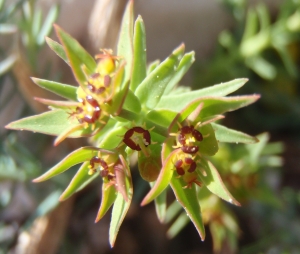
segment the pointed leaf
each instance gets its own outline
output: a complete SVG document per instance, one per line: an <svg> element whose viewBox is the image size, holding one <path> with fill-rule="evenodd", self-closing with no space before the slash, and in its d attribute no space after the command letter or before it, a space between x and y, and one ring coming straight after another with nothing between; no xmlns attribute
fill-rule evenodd
<svg viewBox="0 0 300 254"><path fill-rule="evenodd" d="M113 247L115 243L116 238L121 225L123 221L131 203L132 197L132 182L131 177L130 170L126 162L127 168L123 169L127 172L125 172L126 176L125 180L126 182L126 189L127 193L128 201L126 202L122 194L123 193L118 192L116 200L115 200L112 212L112 216L110 225L109 234L109 240L111 247ZM124 157L122 160L124 165Z"/></svg>
<svg viewBox="0 0 300 254"><path fill-rule="evenodd" d="M172 224L170 228L168 229L167 234L167 235L169 239L173 239L186 225L190 222L189 218L185 212L182 212L179 216Z"/></svg>
<svg viewBox="0 0 300 254"><path fill-rule="evenodd" d="M171 182L171 186L176 197L176 198L180 203L185 210L188 215L196 228L199 234L202 241L205 239L205 231L202 219L200 204L199 204L195 185L194 184L189 188L185 188L186 183L180 178L172 177Z"/></svg>
<svg viewBox="0 0 300 254"><path fill-rule="evenodd" d="M59 135L67 129L74 127L79 125L78 120L74 119L64 110L57 110L49 111L41 114L28 117L15 121L7 125L6 128L11 129L20 130L24 130L47 134L57 136ZM67 137L75 138L84 136L89 134L90 130L86 129L82 129L71 134Z"/></svg>
<svg viewBox="0 0 300 254"><path fill-rule="evenodd" d="M210 156L212 156L216 154L219 148L218 147L218 142L215 136L214 130L211 125L212 124L207 124L205 125L200 127L199 130L203 136L204 137L202 141L200 142L199 146L199 150L200 154Z"/></svg>
<svg viewBox="0 0 300 254"><path fill-rule="evenodd" d="M0 76L1 76L6 73L6 72L10 70L15 63L17 61L18 57L16 54L12 54L5 59L0 62Z"/></svg>
<svg viewBox="0 0 300 254"><path fill-rule="evenodd" d="M149 109L153 109L157 105L161 98L168 84L172 78L176 71L179 62L184 52L184 46L183 44L173 51L171 55L152 71L143 81L136 90L135 93L139 99L142 105L146 105Z"/></svg>
<svg viewBox="0 0 300 254"><path fill-rule="evenodd" d="M48 37L46 37L46 41L49 47L63 60L69 65L70 65L69 59L68 58L62 45Z"/></svg>
<svg viewBox="0 0 300 254"><path fill-rule="evenodd" d="M185 107L189 103L194 100L201 98L199 97L216 96L225 96L235 91L244 85L248 80L248 79L243 78L241 79L237 79L227 82L201 89L177 94L164 95L161 99L157 106L159 108L169 109L177 111L180 110Z"/></svg>
<svg viewBox="0 0 300 254"><path fill-rule="evenodd" d="M143 206L149 203L153 200L165 190L167 186L168 186L173 175L174 169L174 165L173 158L181 151L177 149L171 153L169 155L165 161L164 160L163 166L157 179L153 187L143 200L140 205Z"/></svg>
<svg viewBox="0 0 300 254"><path fill-rule="evenodd" d="M132 75L133 55L133 4L133 0L129 0L124 13L121 25L118 43L117 48L117 55L123 57L123 58L126 62L125 72L124 83L128 81L130 78L131 73Z"/></svg>
<svg viewBox="0 0 300 254"><path fill-rule="evenodd" d="M84 85L86 80L86 78L85 74L82 69L83 66L87 66L86 67L88 71L88 74L92 74L95 70L97 65L94 59L78 42L78 41L73 38L68 34L62 30L59 26L55 25L54 25L57 35L64 48L66 54L68 58L74 75L79 84Z"/></svg>
<svg viewBox="0 0 300 254"><path fill-rule="evenodd" d="M249 143L249 144L258 142L259 140L255 137L249 135L239 131L234 130L218 124L214 123L212 123L212 126L215 132L216 138L219 142L223 142L240 143Z"/></svg>
<svg viewBox="0 0 300 254"><path fill-rule="evenodd" d="M61 195L59 199L61 201L63 201L67 199L77 192L84 188L86 186L99 175L98 173L92 174L94 175L89 175L88 173L90 169L89 168L89 162L84 162L77 172L70 183L66 189Z"/></svg>
<svg viewBox="0 0 300 254"><path fill-rule="evenodd" d="M175 73L175 74L169 82L164 92L165 95L168 95L174 88L179 82L189 69L194 61L195 61L195 52L190 52L186 54L185 54L180 61L180 62Z"/></svg>
<svg viewBox="0 0 300 254"><path fill-rule="evenodd" d="M167 192L165 189L159 196L155 198L154 203L155 201L155 208L157 216L160 222L163 223L165 220L166 213L167 199ZM151 187L153 187L154 183L150 183Z"/></svg>
<svg viewBox="0 0 300 254"><path fill-rule="evenodd" d="M155 61L149 63L147 67L147 75L145 76L148 76L160 63L160 61L159 60L155 60Z"/></svg>
<svg viewBox="0 0 300 254"><path fill-rule="evenodd" d="M93 147L83 147L76 150L71 153L61 161L50 169L45 173L41 176L33 180L33 182L39 182L47 180L55 176L64 172L74 165L90 160L92 157L96 156L99 151L100 150Z"/></svg>
<svg viewBox="0 0 300 254"><path fill-rule="evenodd" d="M47 80L35 78L32 78L33 82L39 86L62 97L73 101L77 101L77 97L76 90L77 92L77 87L66 84L61 83Z"/></svg>
<svg viewBox="0 0 300 254"><path fill-rule="evenodd" d="M226 200L230 203L240 206L240 204L230 193L227 189L222 180L217 170L214 166L210 161L202 160L199 164L199 166L203 168L206 174L205 177L201 172L197 172L200 178L202 183L213 193L222 199Z"/></svg>
<svg viewBox="0 0 300 254"><path fill-rule="evenodd" d="M133 69L130 87L130 89L134 92L139 85L144 79L146 76L146 65L147 61L146 50L146 40L145 27L141 16L138 16L137 20L135 21L134 36L134 54Z"/></svg>
<svg viewBox="0 0 300 254"><path fill-rule="evenodd" d="M99 208L95 222L97 222L103 218L103 217L115 201L118 195L114 185L113 186L110 182L106 183L104 182L102 186L102 195L100 208Z"/></svg>

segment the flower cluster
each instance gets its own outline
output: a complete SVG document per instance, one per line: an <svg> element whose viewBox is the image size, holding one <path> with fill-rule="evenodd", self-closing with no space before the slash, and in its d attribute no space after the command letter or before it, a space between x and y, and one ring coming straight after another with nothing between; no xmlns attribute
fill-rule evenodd
<svg viewBox="0 0 300 254"><path fill-rule="evenodd" d="M161 63L155 62L147 68L146 61L145 31L143 21L139 16L133 25L133 1L129 1L122 24L116 57L110 50L104 50L94 58L81 47L78 42L59 27L55 26L60 43L47 39L49 46L64 60L69 64L79 85L78 87L46 80L34 79L36 84L65 98L70 101L52 101L40 98L40 101L49 105L51 110L42 114L26 118L9 124L7 128L28 130L57 136L56 145L67 137L74 138L90 136L91 147L78 148L44 174L33 181L38 182L43 181L62 173L72 166L81 163L82 165L60 198L64 201L98 176L102 178L102 198L96 221L100 220L113 205L110 233L110 242L113 247L119 229L132 200L133 190L129 160L132 154L137 150L138 156L138 166L141 177L153 186L142 202L142 206L153 200L157 200L156 204L166 204L165 190L170 185L177 199L188 214L203 240L205 236L197 190L205 188L217 196L234 204L239 204L229 193L217 171L208 158L218 153L218 142L257 142L256 138L224 127L214 122L224 117L224 113L249 105L259 99L258 95L228 97L227 95L233 92L246 83L247 79L239 79L217 85L211 88L193 91L180 89L176 85L194 61L194 52L185 53L185 45L180 45ZM158 217L163 221L165 213L160 207Z"/></svg>

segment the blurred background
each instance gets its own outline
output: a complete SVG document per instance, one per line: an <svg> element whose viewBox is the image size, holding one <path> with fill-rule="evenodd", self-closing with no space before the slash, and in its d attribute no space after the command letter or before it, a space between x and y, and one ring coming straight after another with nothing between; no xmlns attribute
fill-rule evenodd
<svg viewBox="0 0 300 254"><path fill-rule="evenodd" d="M109 213L99 223L94 224L101 197L101 182L96 180L85 189L63 203L58 203L58 198L75 173L76 167L55 178L43 183L31 183L32 179L40 175L74 149L86 144L87 140L67 140L55 148L51 145L55 138L35 133L10 131L3 127L10 122L46 110L44 106L34 101L33 97L53 98L52 94L40 89L29 80L31 76L77 85L69 68L45 45L44 36L58 40L52 32L52 23L56 23L73 36L93 55L99 52L99 48L115 48L123 11L127 0L0 0L0 253L37 253L78 253L82 254L111 253L171 253L176 254L229 253L300 253L300 83L299 67L300 61L300 0L185 0L135 0L135 14L143 17L146 26L148 61L162 60L183 41L187 51L194 50L196 54L196 62L181 83L196 89L243 77L250 79L236 94L261 94L261 100L247 108L226 115L224 125L259 137L260 142L254 145L222 144L218 153L213 159L225 183L235 198L242 203L242 207L235 207L200 189L199 196L204 201L201 205L208 238L202 243L195 229L181 209L174 202L171 194L166 220L163 224L158 221L153 204L141 208L139 203L148 190L148 185L140 179L136 169L133 173L135 193L133 203L119 233L114 250L108 244Z"/></svg>

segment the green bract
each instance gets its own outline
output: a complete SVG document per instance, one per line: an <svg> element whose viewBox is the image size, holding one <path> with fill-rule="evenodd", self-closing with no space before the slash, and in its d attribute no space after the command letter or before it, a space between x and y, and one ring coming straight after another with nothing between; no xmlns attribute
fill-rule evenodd
<svg viewBox="0 0 300 254"><path fill-rule="evenodd" d="M185 48L183 44L177 48L162 62L155 62L147 68L146 61L146 43L144 22L140 16L133 23L133 1L129 1L123 19L116 55L110 50L104 49L94 58L73 38L59 27L55 28L60 44L48 38L47 42L51 49L70 66L78 84L77 88L69 85L37 78L32 78L36 84L68 100L69 101L54 101L38 98L37 100L50 106L51 110L42 114L26 118L10 123L7 128L21 130L27 130L56 136L55 146L66 138L91 137L91 146L80 148L73 152L43 175L33 181L38 182L43 181L62 173L76 164L83 163L67 188L59 199L65 200L85 186L98 176L103 178L102 200L96 220L100 220L113 205L109 237L111 246L113 246L121 224L128 210L133 194L132 180L129 165L129 158L134 151L138 152L138 165L141 176L144 180L149 181L152 188L143 200L142 205L155 201L156 209L160 221L164 221L166 212L166 188L170 185L178 201L185 210L197 229L202 240L206 238L201 213L201 196L197 193L205 186L212 193L235 205L240 205L226 188L217 170L208 158L218 152L220 142L235 142L254 143L258 141L255 137L227 128L214 122L225 117L221 114L249 105L258 99L259 95L239 96L226 96L244 85L248 79L238 79L196 91L183 90L176 86L194 61L194 52L185 53Z"/></svg>

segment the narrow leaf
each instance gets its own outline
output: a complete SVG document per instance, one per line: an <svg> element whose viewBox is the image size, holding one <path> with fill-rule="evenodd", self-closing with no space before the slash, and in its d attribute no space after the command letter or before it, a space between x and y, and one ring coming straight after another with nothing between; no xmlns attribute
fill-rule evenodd
<svg viewBox="0 0 300 254"><path fill-rule="evenodd" d="M74 165L90 160L92 157L96 156L99 151L100 150L93 147L83 147L76 150L71 153L61 161L41 176L33 180L33 182L39 182L47 180L55 176L64 172Z"/></svg>
<svg viewBox="0 0 300 254"><path fill-rule="evenodd" d="M108 182L109 183L105 183L105 181L102 186L102 193L101 204L98 211L95 222L97 222L103 218L103 217L115 201L117 197L117 192L115 188L115 186Z"/></svg>
<svg viewBox="0 0 300 254"><path fill-rule="evenodd" d="M194 61L195 61L195 52L189 52L183 56L178 66L174 76L172 78L169 82L164 92L164 94L168 95L174 88L179 82L189 69Z"/></svg>
<svg viewBox="0 0 300 254"><path fill-rule="evenodd" d="M95 71L96 67L96 63L94 59L78 42L78 41L73 38L59 27L60 26L54 25L57 35L64 48L64 50L68 58L74 75L79 84L85 85L86 78L85 74L82 69L83 66L87 66L86 67L88 71L88 74L92 74Z"/></svg>
<svg viewBox="0 0 300 254"><path fill-rule="evenodd" d="M172 78L176 71L179 62L184 52L184 46L183 44L173 51L171 55L152 71L143 81L136 90L135 93L139 99L142 105L145 104L149 109L153 109L157 105L161 98L168 84Z"/></svg>
<svg viewBox="0 0 300 254"><path fill-rule="evenodd" d="M167 196L167 192L165 189L159 196L155 198L154 203L155 201L155 208L157 216L160 222L163 223L165 221L166 211L166 205L167 199L166 201ZM151 183L149 184L153 186L153 183Z"/></svg>
<svg viewBox="0 0 300 254"><path fill-rule="evenodd" d="M165 161L158 177L153 187L150 191L145 197L141 203L141 207L149 203L153 200L165 190L167 186L168 186L173 175L174 170L174 166L173 159L180 151L178 149L170 153L170 154Z"/></svg>
<svg viewBox="0 0 300 254"><path fill-rule="evenodd" d="M49 11L47 16L39 33L37 36L36 40L38 45L43 45L45 40L45 36L48 36L50 33L52 29L52 25L55 21L57 18L59 10L59 6L56 4L54 5L53 5Z"/></svg>
<svg viewBox="0 0 300 254"><path fill-rule="evenodd" d="M146 40L145 27L141 16L138 16L138 17L135 23L134 36L134 54L133 69L130 87L130 89L134 92L141 82L145 79L146 75L146 65L147 61L146 50Z"/></svg>
<svg viewBox="0 0 300 254"><path fill-rule="evenodd" d="M62 97L73 101L77 101L77 93L76 95L77 88L74 86L57 82L42 79L34 78L30 78L32 79L34 83L43 88L58 95Z"/></svg>
<svg viewBox="0 0 300 254"><path fill-rule="evenodd" d="M216 138L219 142L241 143L246 143L250 144L255 143L259 141L256 137L251 136L242 132L234 130L218 124L214 123L212 123L213 128L215 132Z"/></svg>
<svg viewBox="0 0 300 254"><path fill-rule="evenodd" d="M217 170L214 166L210 161L202 160L199 165L203 168L206 174L205 177L201 172L197 172L200 178L202 183L213 193L219 197L229 202L238 206L240 206L240 204L230 193L227 189L222 180Z"/></svg>
<svg viewBox="0 0 300 254"><path fill-rule="evenodd" d="M248 80L248 79L243 78L241 79L237 79L227 82L216 85L201 89L193 91L183 93L179 94L166 95L162 97L157 107L167 109L172 109L177 111L183 108L189 103L194 100L201 98L199 97L216 96L226 96L231 93L237 90L245 84Z"/></svg>
<svg viewBox="0 0 300 254"><path fill-rule="evenodd" d="M123 57L126 62L124 83L128 81L132 73L133 57L133 0L129 0L124 13L121 25L119 38L117 48L117 55Z"/></svg>
<svg viewBox="0 0 300 254"><path fill-rule="evenodd" d="M195 185L194 184L189 188L185 188L186 183L180 178L173 177L171 180L171 186L176 197L176 198L180 203L185 210L188 215L196 228L199 234L202 241L204 241L205 237L205 231L202 219L200 204L199 204Z"/></svg>
<svg viewBox="0 0 300 254"><path fill-rule="evenodd" d="M62 45L48 37L46 37L46 41L49 47L63 60L69 65L70 65L69 59L68 58Z"/></svg>
<svg viewBox="0 0 300 254"><path fill-rule="evenodd" d="M125 168L126 173L125 171L126 179L125 177L126 185L126 189L127 193L128 201L126 202L122 194L123 193L118 192L117 197L114 204L112 212L112 216L110 225L109 234L109 240L111 247L113 247L115 243L116 238L121 225L123 221L131 203L132 197L132 182L131 177L130 170L126 162L127 168ZM122 159L123 163L124 165L124 159Z"/></svg>
<svg viewBox="0 0 300 254"><path fill-rule="evenodd" d="M185 212L182 212L179 216L172 224L170 228L168 229L167 234L168 238L172 239L173 238L190 222L189 218Z"/></svg>
<svg viewBox="0 0 300 254"><path fill-rule="evenodd" d="M160 125L167 128L171 123L177 114L176 112L169 110L165 110L162 109L158 110L152 110L147 114L146 118L156 124Z"/></svg>
<svg viewBox="0 0 300 254"><path fill-rule="evenodd" d="M11 129L20 130L24 130L52 135L57 136L59 135L67 129L80 125L77 120L72 118L65 110L58 109L58 110L49 111L41 114L28 117L15 121L7 125L6 128ZM85 136L89 134L90 130L88 129L83 129L72 133L67 137L75 138Z"/></svg>
<svg viewBox="0 0 300 254"><path fill-rule="evenodd" d="M123 107L125 109L131 111L135 113L140 113L141 109L141 105L138 98L136 97L132 91L133 90L128 90L128 91Z"/></svg>
<svg viewBox="0 0 300 254"><path fill-rule="evenodd" d="M0 76L1 76L6 73L6 72L10 70L17 60L18 59L17 55L13 54L9 56L5 59L0 62Z"/></svg>
<svg viewBox="0 0 300 254"><path fill-rule="evenodd" d="M75 193L82 189L86 186L100 174L96 173L91 175L88 174L89 170L89 162L86 162L82 164L82 165L75 175L70 183L66 189L62 194L59 199L61 201L63 201L67 199L73 195Z"/></svg>

